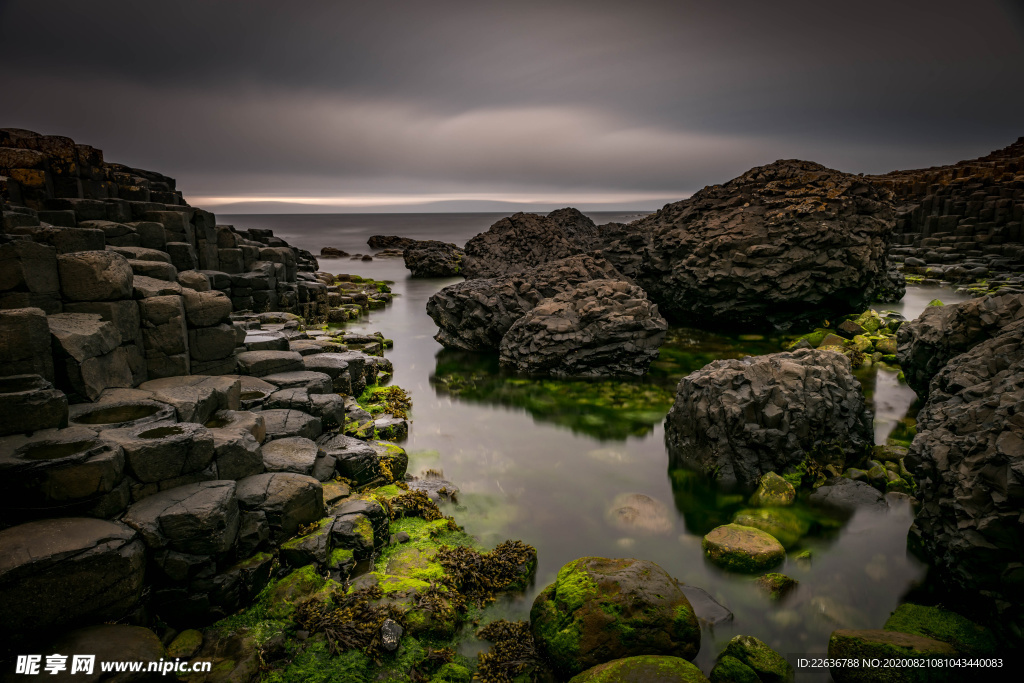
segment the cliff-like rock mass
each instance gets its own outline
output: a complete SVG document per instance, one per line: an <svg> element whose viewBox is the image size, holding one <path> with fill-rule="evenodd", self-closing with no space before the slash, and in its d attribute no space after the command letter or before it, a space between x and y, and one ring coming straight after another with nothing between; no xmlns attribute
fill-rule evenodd
<svg viewBox="0 0 1024 683"><path fill-rule="evenodd" d="M486 231L467 241L465 248L466 258L462 274L468 279L511 276L540 265L589 251L596 231L591 221L574 209L561 209L546 217L530 213L518 213L499 220Z"/></svg>
<svg viewBox="0 0 1024 683"><path fill-rule="evenodd" d="M856 459L873 441L872 416L866 408L860 382L851 374L849 360L841 354L823 350L806 350L715 361L682 379L677 388L676 400L665 421L665 439L673 465L699 469L719 481L752 489L765 472L782 472L810 461L809 468L824 468L830 465L842 472L846 461Z"/></svg>
<svg viewBox="0 0 1024 683"><path fill-rule="evenodd" d="M669 318L694 324L733 328L772 325L779 328L863 309L874 301L888 270L886 255L893 227L893 209L889 192L875 187L859 176L841 173L811 162L786 160L755 168L728 183L705 188L689 199L668 205L658 212L627 226L648 242L646 251L638 261L636 245L623 250L610 243L604 254L627 275L636 270L637 281ZM624 253L627 262L620 264L614 254Z"/></svg>
<svg viewBox="0 0 1024 683"><path fill-rule="evenodd" d="M563 376L642 376L656 358L667 329L667 323L639 287L620 280L593 280L578 285L543 301L514 323L501 340L500 351L501 363L523 373Z"/></svg>

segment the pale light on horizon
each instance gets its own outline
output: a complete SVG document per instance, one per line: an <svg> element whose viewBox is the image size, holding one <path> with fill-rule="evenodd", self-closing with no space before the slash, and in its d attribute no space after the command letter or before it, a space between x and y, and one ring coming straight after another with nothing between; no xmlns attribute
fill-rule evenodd
<svg viewBox="0 0 1024 683"><path fill-rule="evenodd" d="M639 202L654 202L675 201L687 198L689 193L673 198L666 197L665 193L582 193L576 194L554 193L511 194L501 193L453 193L443 194L329 196L298 196L282 195L212 196L188 195L186 199L191 205L215 207L245 203L272 203L337 207L341 208L403 206L455 201L489 201L519 204L559 204L569 206L576 204L625 204Z"/></svg>

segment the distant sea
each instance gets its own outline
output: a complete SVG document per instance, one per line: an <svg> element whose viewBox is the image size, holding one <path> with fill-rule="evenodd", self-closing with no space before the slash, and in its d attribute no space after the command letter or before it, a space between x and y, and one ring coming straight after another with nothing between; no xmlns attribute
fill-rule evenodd
<svg viewBox="0 0 1024 683"><path fill-rule="evenodd" d="M340 214L217 214L217 223L233 225L238 229L269 229L293 246L319 254L322 247L336 247L352 254L371 253L366 240L373 235L394 235L422 240L431 239L454 243L461 246L478 233L484 232L494 223L510 213L442 213ZM620 212L584 212L597 224L612 222L628 223L648 214L642 211Z"/></svg>

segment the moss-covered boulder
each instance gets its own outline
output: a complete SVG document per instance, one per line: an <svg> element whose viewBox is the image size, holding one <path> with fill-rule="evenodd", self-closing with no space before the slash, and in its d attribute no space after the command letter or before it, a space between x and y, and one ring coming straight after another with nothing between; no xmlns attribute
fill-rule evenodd
<svg viewBox="0 0 1024 683"><path fill-rule="evenodd" d="M928 637L951 644L960 654L977 656L992 655L996 650L996 641L990 630L954 612L933 606L924 606L907 603L899 606L886 622L883 629Z"/></svg>
<svg viewBox="0 0 1024 683"><path fill-rule="evenodd" d="M644 655L616 660L595 666L572 678L570 683L707 683L708 679L704 675L701 670L687 660L676 657L649 655Z"/></svg>
<svg viewBox="0 0 1024 683"><path fill-rule="evenodd" d="M769 573L761 576L755 581L755 585L766 593L774 600L780 600L784 597L798 585L799 581L780 573Z"/></svg>
<svg viewBox="0 0 1024 683"><path fill-rule="evenodd" d="M274 619L285 619L292 615L299 604L303 602L323 587L325 579L318 574L314 565L309 565L293 572L281 580L271 588L268 597L268 615Z"/></svg>
<svg viewBox="0 0 1024 683"><path fill-rule="evenodd" d="M203 643L203 637L202 632L194 629L188 629L178 634L167 647L166 652L168 657L177 658L190 658L199 650Z"/></svg>
<svg viewBox="0 0 1024 683"><path fill-rule="evenodd" d="M840 659L850 658L859 661L866 659L899 659L953 656L956 652L952 645L924 636L884 630L837 630L832 633L829 640L828 653L829 658ZM887 683L929 681L964 680L964 671L959 669L942 669L930 667L856 668L834 668L829 671L836 683L882 682Z"/></svg>
<svg viewBox="0 0 1024 683"><path fill-rule="evenodd" d="M810 530L810 522L802 516L791 510L783 508L761 508L737 511L732 520L734 524L756 528L766 532L775 538L787 549L793 546Z"/></svg>
<svg viewBox="0 0 1024 683"><path fill-rule="evenodd" d="M751 573L774 567L785 558L785 548L775 537L760 529L734 523L717 527L704 537L702 545L706 557L720 567L732 571Z"/></svg>
<svg viewBox="0 0 1024 683"><path fill-rule="evenodd" d="M700 647L700 630L695 614L679 583L656 564L644 560L586 557L572 561L561 568L555 582L547 587L537 596L531 611L531 627L537 646L563 674L574 675L599 664L622 658L651 654L693 659Z"/></svg>
<svg viewBox="0 0 1024 683"><path fill-rule="evenodd" d="M740 635L733 638L719 655L710 675L711 683L791 683L794 679L794 670L787 660L760 640L751 636Z"/></svg>
<svg viewBox="0 0 1024 683"><path fill-rule="evenodd" d="M760 479L757 489L748 501L750 505L756 507L785 507L793 504L796 494L795 487L775 472L766 472Z"/></svg>
<svg viewBox="0 0 1024 683"><path fill-rule="evenodd" d="M282 564L295 568L312 564L323 565L327 564L331 547L331 530L335 518L326 517L315 524L312 532L290 539L281 545L279 555Z"/></svg>

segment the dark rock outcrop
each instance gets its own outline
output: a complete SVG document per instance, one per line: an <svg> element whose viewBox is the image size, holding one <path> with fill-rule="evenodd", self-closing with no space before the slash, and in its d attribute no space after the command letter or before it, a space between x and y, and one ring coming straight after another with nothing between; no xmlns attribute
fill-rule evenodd
<svg viewBox="0 0 1024 683"><path fill-rule="evenodd" d="M601 279L620 279L618 272L606 260L588 255L578 255L549 263L509 277L469 280L446 287L428 299L427 312L440 329L435 339L446 347L465 350L497 349L503 337L513 323L542 301L581 283Z"/></svg>
<svg viewBox="0 0 1024 683"><path fill-rule="evenodd" d="M755 168L725 184L705 188L686 200L672 204L628 226L633 242L624 248L611 242L603 253L626 275L636 274L637 281L668 318L728 328L772 325L782 328L867 307L882 287L889 271L886 255L893 227L893 208L888 191L878 189L859 176L841 173L811 162L786 160Z"/></svg>
<svg viewBox="0 0 1024 683"><path fill-rule="evenodd" d="M367 245L372 249L404 249L417 243L416 239L396 236L373 235L367 241Z"/></svg>
<svg viewBox="0 0 1024 683"><path fill-rule="evenodd" d="M1001 333L1004 328L1024 318L1024 294L1007 294L996 296L987 296L948 306L928 306L916 320L902 324L897 333L898 352L897 357L909 384L922 399L928 397L930 381L952 358Z"/></svg>
<svg viewBox="0 0 1024 683"><path fill-rule="evenodd" d="M453 277L462 275L462 266L465 255L463 250L454 244L433 240L415 242L404 249L403 254L404 262L414 278L430 278Z"/></svg>
<svg viewBox="0 0 1024 683"><path fill-rule="evenodd" d="M510 276L549 262L565 258L588 251L574 239L576 229L574 224L567 229L550 218L530 213L518 213L500 220L490 227L487 232L479 234L467 242L465 248L466 257L463 268L463 274L468 279Z"/></svg>
<svg viewBox="0 0 1024 683"><path fill-rule="evenodd" d="M765 471L781 472L810 460L807 466L843 470L846 460L860 456L873 442L872 417L865 404L859 381L851 374L849 360L840 353L808 349L791 352L715 361L682 379L677 388L676 400L666 419L666 441L673 465L699 469L721 482L753 488Z"/></svg>
<svg viewBox="0 0 1024 683"><path fill-rule="evenodd" d="M513 324L500 343L501 363L523 373L551 374L557 376L587 376L642 375L656 358L668 325L639 287L620 280L593 280L578 285L542 302Z"/></svg>
<svg viewBox="0 0 1024 683"><path fill-rule="evenodd" d="M917 480L921 506L911 531L944 578L955 588L979 592L993 601L1002 620L1010 619L1019 636L1024 627L1020 616L1024 603L1024 569L1020 566L1024 534L1020 521L1024 503L1024 355L1024 319L1006 326L996 336L951 359L931 380L928 400L918 416L917 433L905 462ZM1018 300L1002 297L1004 304L1019 304Z"/></svg>

